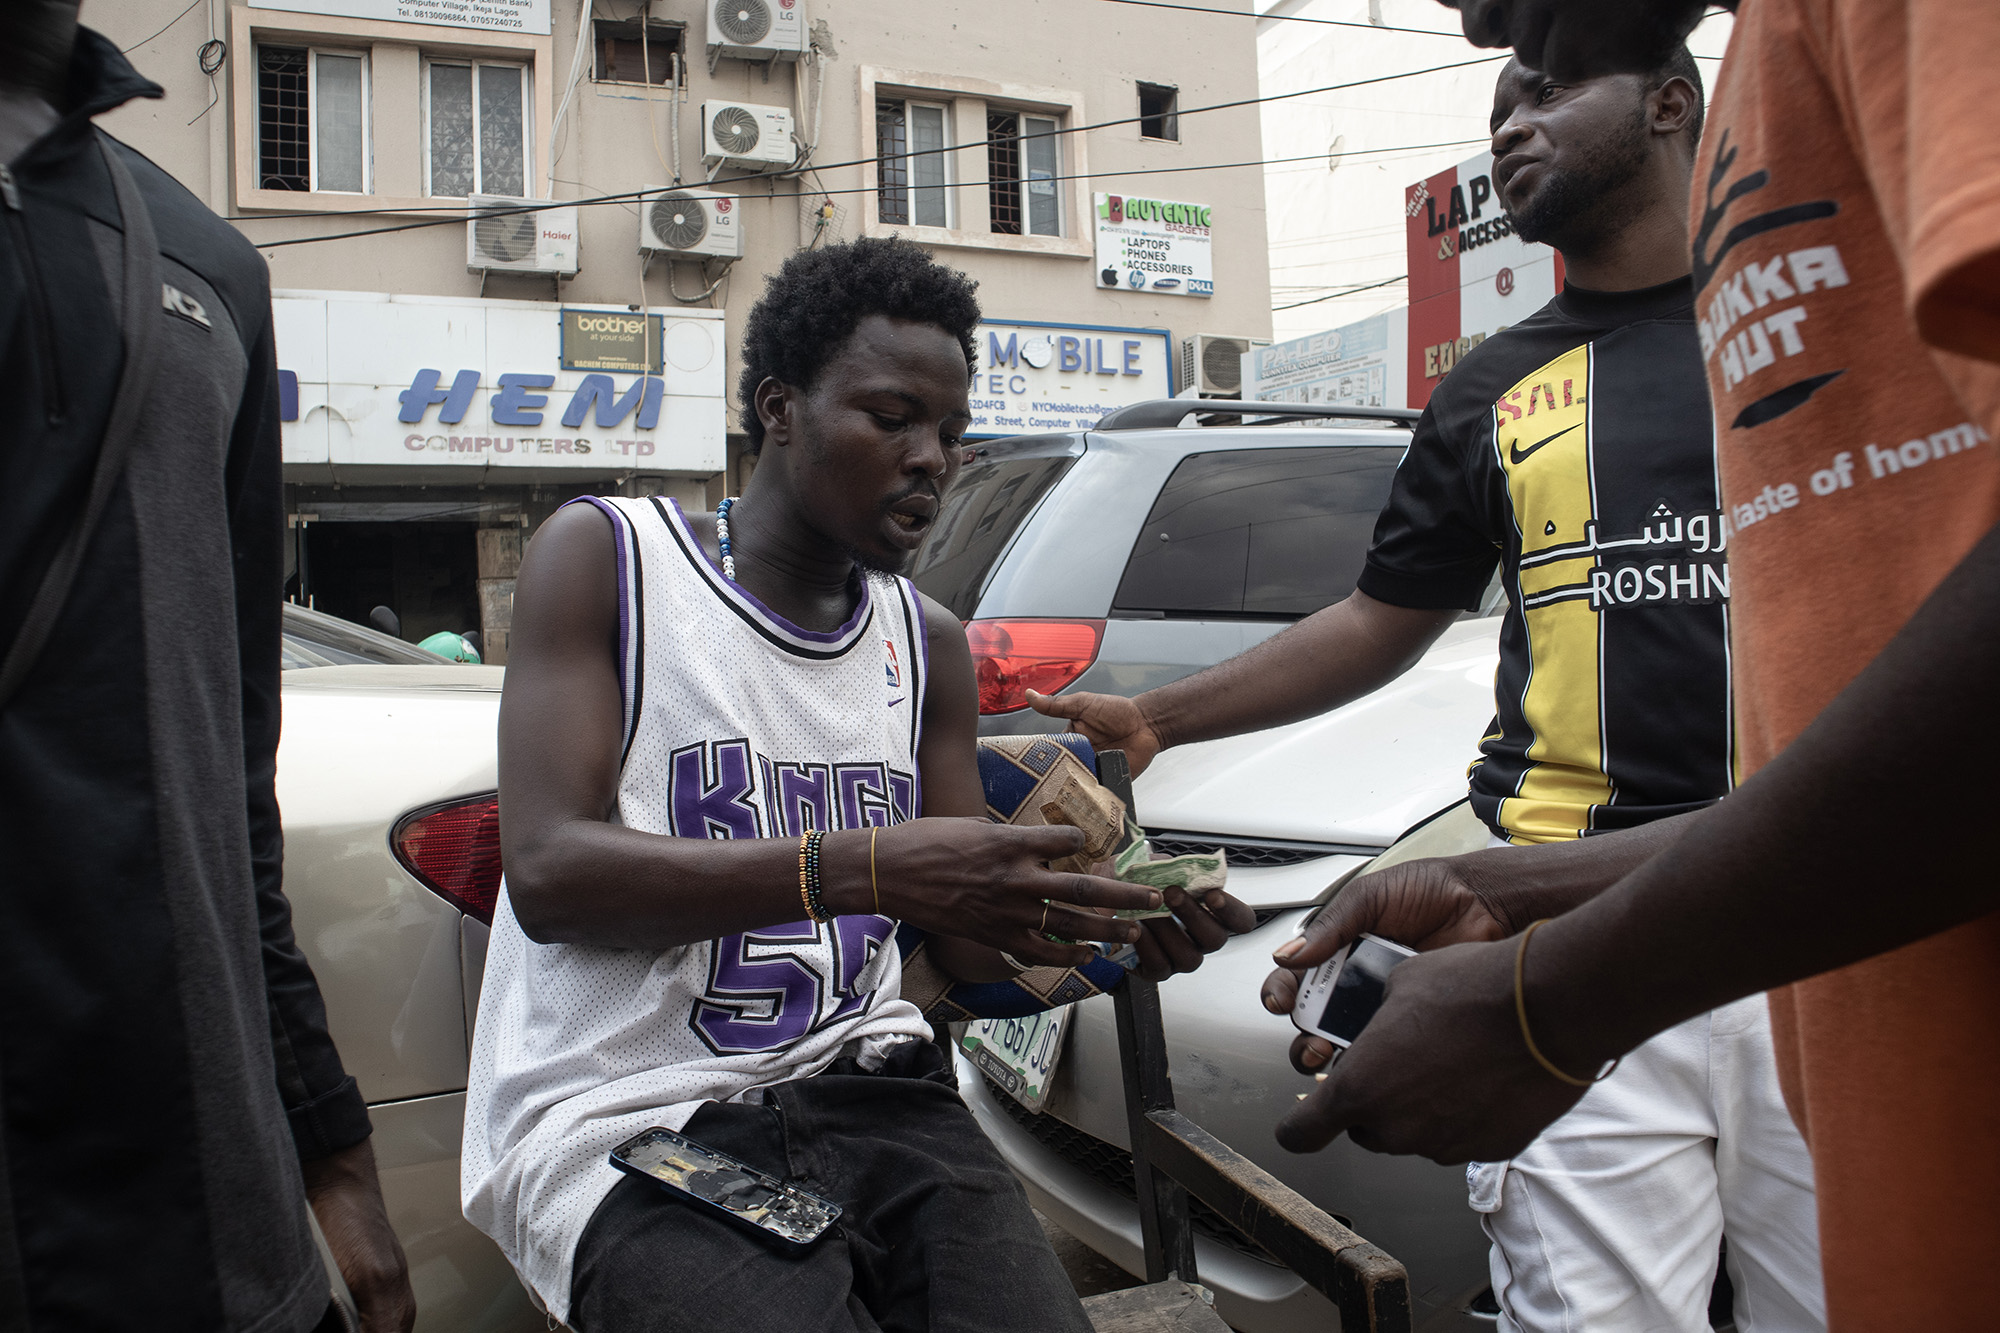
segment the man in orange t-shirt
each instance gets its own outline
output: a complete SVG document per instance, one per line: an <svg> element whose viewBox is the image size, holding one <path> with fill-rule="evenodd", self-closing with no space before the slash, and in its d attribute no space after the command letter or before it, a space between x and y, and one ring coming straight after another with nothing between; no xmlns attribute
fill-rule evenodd
<svg viewBox="0 0 2000 1333"><path fill-rule="evenodd" d="M1506 862L1414 862L1355 883L1279 961L1297 967L1365 929L1432 925L1466 897L1506 900L1505 920L1561 915L1533 937L1449 948L1405 963L1371 1028L1280 1132L1288 1147L1312 1148L1345 1129L1364 1147L1457 1160L1507 1157L1580 1096L1574 1082L1656 1031L1736 997L1769 989L1788 1100L1814 1151L1830 1326L1841 1329L1989 1327L2000 1304L2000 1074L2000 879L1980 844L2000 792L1991 758L2000 698L2000 141L1985 126L2000 91L2000 2L1980 0L1743 0L1710 111L1691 210L1696 290L1731 537L1732 645L1744 786L1714 809L1567 846L1513 851ZM1701 17L1696 0L1461 0L1467 34L1565 78L1646 66Z"/></svg>

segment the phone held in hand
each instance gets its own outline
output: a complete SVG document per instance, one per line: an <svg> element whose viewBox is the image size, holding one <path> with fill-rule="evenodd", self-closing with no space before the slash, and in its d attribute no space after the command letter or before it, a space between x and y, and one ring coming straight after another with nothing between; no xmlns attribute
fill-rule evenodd
<svg viewBox="0 0 2000 1333"><path fill-rule="evenodd" d="M1347 1048L1359 1035L1383 1001L1390 971L1416 951L1371 934L1365 934L1309 973L1303 981L1292 1012L1293 1023L1306 1034L1323 1038L1340 1048Z"/></svg>
<svg viewBox="0 0 2000 1333"><path fill-rule="evenodd" d="M796 1249L814 1243L842 1214L840 1206L780 1180L666 1128L650 1128L612 1150L609 1161L618 1169L658 1184L673 1195L705 1207Z"/></svg>

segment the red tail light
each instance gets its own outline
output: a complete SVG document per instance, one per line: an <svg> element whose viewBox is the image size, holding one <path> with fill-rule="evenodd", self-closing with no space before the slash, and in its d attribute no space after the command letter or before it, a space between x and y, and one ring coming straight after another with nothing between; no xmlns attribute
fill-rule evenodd
<svg viewBox="0 0 2000 1333"><path fill-rule="evenodd" d="M391 843L398 859L423 885L482 922L491 925L502 873L497 792L410 812L396 825Z"/></svg>
<svg viewBox="0 0 2000 1333"><path fill-rule="evenodd" d="M1052 695L1075 681L1093 662L1100 648L1105 622L1101 619L1001 619L967 621L965 628L976 671L980 714L989 715L1016 711L1027 706L1026 691L1030 689Z"/></svg>

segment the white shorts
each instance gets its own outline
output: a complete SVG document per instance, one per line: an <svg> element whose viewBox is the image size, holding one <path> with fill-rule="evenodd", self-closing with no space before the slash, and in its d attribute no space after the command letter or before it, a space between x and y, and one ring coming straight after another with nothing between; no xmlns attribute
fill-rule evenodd
<svg viewBox="0 0 2000 1333"><path fill-rule="evenodd" d="M1523 1333L1704 1333L1721 1240L1726 1237L1738 1333L1788 1333L1826 1329L1811 1160L1779 1091L1766 999L1758 994L1663 1031L1624 1057L1619 1066L1514 1160L1468 1167L1469 1194L1493 1245L1490 1264L1501 1329Z"/></svg>

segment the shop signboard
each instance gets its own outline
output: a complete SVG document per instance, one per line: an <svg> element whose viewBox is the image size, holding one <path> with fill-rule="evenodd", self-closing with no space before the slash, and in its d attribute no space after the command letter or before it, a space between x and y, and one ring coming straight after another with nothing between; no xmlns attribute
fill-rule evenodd
<svg viewBox="0 0 2000 1333"><path fill-rule="evenodd" d="M722 311L691 308L658 317L658 374L565 366L565 326L569 316L630 318L624 307L563 309L539 302L435 298L371 293L281 291L274 294L284 461L293 480L354 467L446 468L529 474L713 473L724 468L727 413Z"/></svg>
<svg viewBox="0 0 2000 1333"><path fill-rule="evenodd" d="M1247 399L1287 403L1368 406L1405 406L1406 399L1408 310L1401 307L1339 328L1249 350L1243 356L1243 396Z"/></svg>
<svg viewBox="0 0 2000 1333"><path fill-rule="evenodd" d="M981 323L976 333L977 364L970 401L974 421L967 436L985 438L1034 433L1090 429L1102 415L1114 408L1173 395L1168 330L1012 321Z"/></svg>
<svg viewBox="0 0 2000 1333"><path fill-rule="evenodd" d="M1097 192L1095 251L1098 287L1205 298L1213 296L1210 206Z"/></svg>
<svg viewBox="0 0 2000 1333"><path fill-rule="evenodd" d="M449 28L494 30L543 35L551 33L549 0L257 0L262 8L340 17L409 22Z"/></svg>
<svg viewBox="0 0 2000 1333"><path fill-rule="evenodd" d="M1407 188L1405 201L1409 297L1406 406L1422 408L1439 381L1465 352L1492 334L1526 318L1552 298L1563 280L1560 256L1548 245L1522 241L1504 212L1492 182L1490 154L1482 153Z"/></svg>
<svg viewBox="0 0 2000 1333"><path fill-rule="evenodd" d="M560 362L564 370L607 371L631 374L662 372L663 315L624 311L566 308L561 311Z"/></svg>

